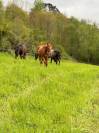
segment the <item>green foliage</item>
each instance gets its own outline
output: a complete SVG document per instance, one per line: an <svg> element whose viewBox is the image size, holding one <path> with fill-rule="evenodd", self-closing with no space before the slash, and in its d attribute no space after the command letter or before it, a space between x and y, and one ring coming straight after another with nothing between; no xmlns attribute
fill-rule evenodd
<svg viewBox="0 0 99 133"><path fill-rule="evenodd" d="M42 11L44 9L43 0L35 0L34 4L34 8L32 8L36 11Z"/></svg>
<svg viewBox="0 0 99 133"><path fill-rule="evenodd" d="M15 20L20 20L24 22L26 25L28 22L28 17L27 12L23 11L21 8L14 4L11 4L7 6L6 9L5 13L7 18L13 21L13 20L17 21Z"/></svg>
<svg viewBox="0 0 99 133"><path fill-rule="evenodd" d="M41 0L37 0L34 2L34 6L29 13L26 12L21 8L14 4L9 4L4 10L4 8L1 1L0 6L0 50L4 49L9 50L7 49L12 49L19 43L24 43L27 45L28 49L29 52L34 51L36 46L41 42L48 42L52 43L55 48L60 50L62 54L62 57L66 58L70 57L76 59L80 61L96 64L99 64L99 31L98 27L94 24L89 24L84 20L79 21L73 17L69 18L60 13L56 13L45 11L43 5L43 1ZM6 42L7 44L4 43Z"/></svg>
<svg viewBox="0 0 99 133"><path fill-rule="evenodd" d="M3 9L3 5L1 0L0 3L0 19L2 19L4 10Z"/></svg>

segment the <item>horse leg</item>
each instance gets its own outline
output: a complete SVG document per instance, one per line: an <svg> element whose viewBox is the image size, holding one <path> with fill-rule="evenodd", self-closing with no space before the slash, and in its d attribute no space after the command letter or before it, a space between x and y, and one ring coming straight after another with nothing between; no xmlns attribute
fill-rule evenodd
<svg viewBox="0 0 99 133"><path fill-rule="evenodd" d="M61 65L60 64L60 60L61 59L57 58L57 64Z"/></svg>
<svg viewBox="0 0 99 133"><path fill-rule="evenodd" d="M51 64L52 62L52 57L51 59Z"/></svg>
<svg viewBox="0 0 99 133"><path fill-rule="evenodd" d="M21 60L23 57L21 53L20 56Z"/></svg>
<svg viewBox="0 0 99 133"><path fill-rule="evenodd" d="M26 59L26 56L23 56L23 59Z"/></svg>
<svg viewBox="0 0 99 133"><path fill-rule="evenodd" d="M23 54L23 59L26 59L26 53Z"/></svg>
<svg viewBox="0 0 99 133"><path fill-rule="evenodd" d="M56 61L57 62L56 58L53 58L54 61L57 65Z"/></svg>
<svg viewBox="0 0 99 133"><path fill-rule="evenodd" d="M44 63L43 62L42 58L40 56L39 58L40 64Z"/></svg>
<svg viewBox="0 0 99 133"><path fill-rule="evenodd" d="M57 65L57 59L54 59L54 60Z"/></svg>
<svg viewBox="0 0 99 133"><path fill-rule="evenodd" d="M59 60L59 65L60 63L60 58Z"/></svg>
<svg viewBox="0 0 99 133"><path fill-rule="evenodd" d="M19 55L21 60L22 59L22 55L23 55L21 50L20 52L19 50Z"/></svg>
<svg viewBox="0 0 99 133"><path fill-rule="evenodd" d="M17 59L18 55L16 53L15 55L15 59Z"/></svg>
<svg viewBox="0 0 99 133"><path fill-rule="evenodd" d="M17 50L15 52L15 59L17 59L18 55L19 54Z"/></svg>
<svg viewBox="0 0 99 133"><path fill-rule="evenodd" d="M21 60L23 58L21 54L20 56Z"/></svg>
<svg viewBox="0 0 99 133"><path fill-rule="evenodd" d="M23 59L27 59L25 58L27 57L23 56L22 55Z"/></svg>
<svg viewBox="0 0 99 133"><path fill-rule="evenodd" d="M48 63L48 59L47 56L45 56L44 61L45 66L47 67Z"/></svg>

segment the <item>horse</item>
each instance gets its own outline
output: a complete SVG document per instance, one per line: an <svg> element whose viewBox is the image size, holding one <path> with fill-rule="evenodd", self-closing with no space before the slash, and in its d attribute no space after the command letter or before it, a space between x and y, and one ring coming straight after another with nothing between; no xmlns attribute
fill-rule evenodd
<svg viewBox="0 0 99 133"><path fill-rule="evenodd" d="M27 48L25 45L21 44L20 44L16 46L15 49L15 57L16 59L19 55L21 59L25 59L26 58Z"/></svg>
<svg viewBox="0 0 99 133"><path fill-rule="evenodd" d="M49 57L50 59L51 57L51 64L53 59L56 64L58 64L59 63L60 65L61 55L60 51L52 49L50 52Z"/></svg>
<svg viewBox="0 0 99 133"><path fill-rule="evenodd" d="M48 43L47 44L39 45L37 48L35 55L35 59L39 58L39 60L41 64L45 64L46 68L48 64L48 58L50 50L51 52L52 46L52 45Z"/></svg>

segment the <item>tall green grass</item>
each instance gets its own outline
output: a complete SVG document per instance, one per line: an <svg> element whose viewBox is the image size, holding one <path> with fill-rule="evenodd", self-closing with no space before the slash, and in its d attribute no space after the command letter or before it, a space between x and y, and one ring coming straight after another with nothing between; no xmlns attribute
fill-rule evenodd
<svg viewBox="0 0 99 133"><path fill-rule="evenodd" d="M0 54L0 133L58 133L99 133L99 75L99 67L97 66L90 65L72 62L70 61L62 61L60 65L53 64L49 64L47 68L39 64L39 61L35 61L32 57L28 57L26 60L16 59L12 56L8 54Z"/></svg>

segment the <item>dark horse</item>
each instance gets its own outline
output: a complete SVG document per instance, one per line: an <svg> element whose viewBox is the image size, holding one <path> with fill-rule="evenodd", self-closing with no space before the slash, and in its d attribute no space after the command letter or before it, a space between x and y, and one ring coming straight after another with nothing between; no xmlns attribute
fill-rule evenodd
<svg viewBox="0 0 99 133"><path fill-rule="evenodd" d="M35 59L39 58L39 60L41 64L45 64L46 67L48 64L48 60L49 52L51 51L52 47L52 45L48 43L47 44L41 45L38 46L35 54Z"/></svg>
<svg viewBox="0 0 99 133"><path fill-rule="evenodd" d="M53 59L56 64L58 64L59 63L60 65L61 55L60 51L52 49L50 52L49 57L50 59L51 57L51 64Z"/></svg>
<svg viewBox="0 0 99 133"><path fill-rule="evenodd" d="M26 57L27 49L25 45L21 44L19 46L18 44L15 48L15 57L16 59L19 55L22 60L22 58L25 59Z"/></svg>

